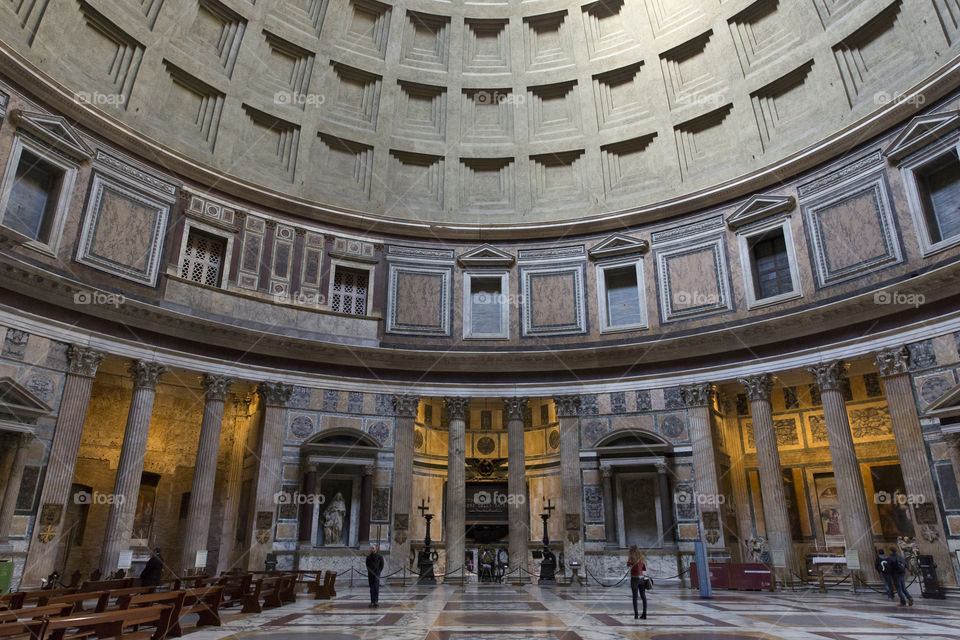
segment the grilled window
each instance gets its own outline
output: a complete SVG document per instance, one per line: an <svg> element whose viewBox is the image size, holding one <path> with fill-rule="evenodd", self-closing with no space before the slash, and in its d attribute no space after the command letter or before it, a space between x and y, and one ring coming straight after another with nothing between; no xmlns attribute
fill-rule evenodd
<svg viewBox="0 0 960 640"><path fill-rule="evenodd" d="M224 240L192 229L189 233L186 246L180 268L180 277L197 283L215 287L220 286L224 262L226 244Z"/></svg>
<svg viewBox="0 0 960 640"><path fill-rule="evenodd" d="M338 266L335 271L331 300L331 310L347 314L362 316L366 315L369 286L369 275L367 271L363 270L346 268Z"/></svg>

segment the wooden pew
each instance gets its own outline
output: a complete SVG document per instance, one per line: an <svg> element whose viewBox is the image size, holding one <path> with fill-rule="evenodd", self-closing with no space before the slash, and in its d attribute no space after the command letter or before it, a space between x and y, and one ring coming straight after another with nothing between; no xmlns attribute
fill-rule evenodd
<svg viewBox="0 0 960 640"><path fill-rule="evenodd" d="M242 613L260 613L265 608L277 607L282 606L283 603L280 598L280 577L275 576L261 578L255 581L253 591L243 597L242 604L243 604ZM263 601L262 607L260 601L261 597Z"/></svg>
<svg viewBox="0 0 960 640"><path fill-rule="evenodd" d="M142 586L138 587L132 587L121 589L115 589L101 593L94 612L102 612L107 610L111 599L118 599L122 597L127 596L146 594L151 594L156 592L156 586Z"/></svg>
<svg viewBox="0 0 960 640"><path fill-rule="evenodd" d="M223 607L231 606L235 604L242 604L244 597L250 593L253 576L248 573L246 574L232 574L223 576L218 580L217 584L223 587Z"/></svg>
<svg viewBox="0 0 960 640"><path fill-rule="evenodd" d="M338 574L335 572L327 570L324 576L322 584L318 583L318 586L315 592L315 600L321 600L330 599L336 596L335 587L335 581Z"/></svg>
<svg viewBox="0 0 960 640"><path fill-rule="evenodd" d="M299 574L295 572L290 572L280 576L279 595L281 603L287 603L296 602L296 590Z"/></svg>
<svg viewBox="0 0 960 640"><path fill-rule="evenodd" d="M35 620L50 617L60 617L71 615L74 611L74 605L70 603L57 604L23 608L19 609L0 611L0 623Z"/></svg>
<svg viewBox="0 0 960 640"><path fill-rule="evenodd" d="M222 585L174 592L169 592L126 596L119 599L118 606L122 609L142 606L161 605L167 605L173 608L170 619L170 625L167 633L167 637L179 637L183 635L180 619L184 616L195 613L199 616L196 626L221 626L222 623L219 612L223 589Z"/></svg>
<svg viewBox="0 0 960 640"><path fill-rule="evenodd" d="M133 640L163 640L170 625L172 606L151 606L97 613L90 613L47 620L43 640L77 640L94 636L99 639L112 638L123 638ZM139 626L153 626L154 631L140 630Z"/></svg>
<svg viewBox="0 0 960 640"><path fill-rule="evenodd" d="M84 602L92 600L96 600L99 605L99 599L109 592L89 592L87 593L78 593L56 596L50 598L39 602L38 606L62 604L69 604L73 606L73 612L77 614L87 611L84 607ZM94 605L93 612L97 605Z"/></svg>
<svg viewBox="0 0 960 640"><path fill-rule="evenodd" d="M137 578L124 578L122 579L91 581L84 581L80 587L79 591L102 591L125 588L136 586Z"/></svg>
<svg viewBox="0 0 960 640"><path fill-rule="evenodd" d="M0 637L9 640L43 640L48 621L44 620L38 621L16 622L0 622Z"/></svg>
<svg viewBox="0 0 960 640"><path fill-rule="evenodd" d="M76 587L46 590L28 591L24 592L24 597L21 606L37 604L46 604L49 599L56 596L72 594L78 592Z"/></svg>

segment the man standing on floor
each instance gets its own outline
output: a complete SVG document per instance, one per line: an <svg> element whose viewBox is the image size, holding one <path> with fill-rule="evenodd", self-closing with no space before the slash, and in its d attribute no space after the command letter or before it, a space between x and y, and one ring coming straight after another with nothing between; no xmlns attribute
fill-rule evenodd
<svg viewBox="0 0 960 640"><path fill-rule="evenodd" d="M899 555L897 548L891 546L887 560L889 573L895 586L899 596L899 606L904 606L908 603L912 607L914 602L912 597L907 590L906 581L906 566L903 557Z"/></svg>
<svg viewBox="0 0 960 640"><path fill-rule="evenodd" d="M876 570L881 577L883 581L886 593L888 599L893 600L894 596L893 589L894 589L892 576L888 574L887 567L889 563L889 560L885 554L883 549L878 549L875 561L875 566Z"/></svg>
<svg viewBox="0 0 960 640"><path fill-rule="evenodd" d="M383 556L379 554L377 545L371 545L370 549L370 553L366 558L366 564L371 602L370 607L374 608L378 607L379 592L380 584L380 575L384 566L384 560Z"/></svg>

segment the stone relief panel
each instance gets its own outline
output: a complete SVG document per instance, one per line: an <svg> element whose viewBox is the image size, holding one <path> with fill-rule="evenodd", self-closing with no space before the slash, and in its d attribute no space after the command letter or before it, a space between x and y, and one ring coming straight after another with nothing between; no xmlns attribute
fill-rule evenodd
<svg viewBox="0 0 960 640"><path fill-rule="evenodd" d="M310 437L317 431L316 420L314 416L309 414L301 414L289 412L289 421L288 440L295 440L304 441Z"/></svg>
<svg viewBox="0 0 960 640"><path fill-rule="evenodd" d="M774 430L776 437L778 449L782 450L791 449L800 449L805 446L800 429L802 423L799 414L795 416L775 416L774 421ZM744 448L748 452L756 452L755 436L752 420L742 420L742 427Z"/></svg>
<svg viewBox="0 0 960 640"><path fill-rule="evenodd" d="M954 386L955 382L955 377L953 371L945 371L938 373L925 376L919 376L914 380L922 409L930 404Z"/></svg>
<svg viewBox="0 0 960 640"><path fill-rule="evenodd" d="M371 522L385 523L389 521L390 512L389 511L391 487L374 487L372 492L371 517Z"/></svg>
<svg viewBox="0 0 960 640"><path fill-rule="evenodd" d="M610 423L608 418L597 418L581 419L581 440L583 446L593 446L596 442L610 431Z"/></svg>
<svg viewBox="0 0 960 640"><path fill-rule="evenodd" d="M724 238L719 236L692 244L659 249L656 253L657 286L663 323L732 309Z"/></svg>
<svg viewBox="0 0 960 640"><path fill-rule="evenodd" d="M582 264L568 264L521 268L521 284L523 331L523 336L579 334L587 332L587 322L584 295L584 268Z"/></svg>
<svg viewBox="0 0 960 640"><path fill-rule="evenodd" d="M668 440L672 442L688 441L687 424L685 414L667 414L658 416L659 428L659 432Z"/></svg>
<svg viewBox="0 0 960 640"><path fill-rule="evenodd" d="M604 508L602 496L602 487L595 485L583 485L584 497L584 518L586 523L591 524L604 523Z"/></svg>

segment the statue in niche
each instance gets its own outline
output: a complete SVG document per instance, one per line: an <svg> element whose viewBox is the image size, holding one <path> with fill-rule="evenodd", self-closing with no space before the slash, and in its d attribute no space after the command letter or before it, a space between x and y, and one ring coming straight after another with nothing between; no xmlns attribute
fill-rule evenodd
<svg viewBox="0 0 960 640"><path fill-rule="evenodd" d="M343 525L346 509L344 500L341 493L337 491L331 503L325 510L323 514L324 546L341 544Z"/></svg>

